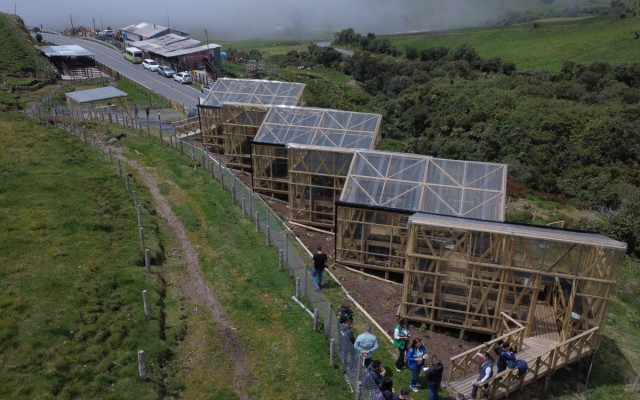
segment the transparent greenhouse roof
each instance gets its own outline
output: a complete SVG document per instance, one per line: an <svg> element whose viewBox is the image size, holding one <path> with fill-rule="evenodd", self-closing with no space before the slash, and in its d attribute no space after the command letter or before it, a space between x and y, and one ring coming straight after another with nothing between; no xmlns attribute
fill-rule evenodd
<svg viewBox="0 0 640 400"><path fill-rule="evenodd" d="M504 221L507 166L502 164L441 159L421 155L375 151L357 151L354 156L340 201L346 203L375 207L389 208L411 212L423 212L495 221Z"/></svg>
<svg viewBox="0 0 640 400"><path fill-rule="evenodd" d="M369 150L373 149L377 142L379 127L382 116L378 114L345 111L328 109L297 107L273 107L268 112L253 142L272 144L301 144L339 148L353 148Z"/></svg>
<svg viewBox="0 0 640 400"><path fill-rule="evenodd" d="M471 231L490 232L521 237L559 242L571 243L605 247L626 252L627 247L626 243L614 240L601 235L597 233L572 231L554 228L530 225L526 225L512 224L500 222L488 222L469 219L418 213L411 216L409 219L410 224L452 228L458 228Z"/></svg>
<svg viewBox="0 0 640 400"><path fill-rule="evenodd" d="M300 83L294 83L274 81L245 79L219 78L213 85L209 93L200 105L218 108L227 103L271 106L274 105L285 105L294 106L298 105L302 98L305 85Z"/></svg>

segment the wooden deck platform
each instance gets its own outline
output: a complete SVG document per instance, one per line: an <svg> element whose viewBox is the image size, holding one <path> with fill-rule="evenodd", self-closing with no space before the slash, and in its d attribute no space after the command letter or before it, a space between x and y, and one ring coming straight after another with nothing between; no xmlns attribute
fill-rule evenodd
<svg viewBox="0 0 640 400"><path fill-rule="evenodd" d="M595 345L598 334L598 328L593 328L560 343L560 338L552 311L550 307L541 310L540 315L536 314L536 324L532 329L532 333L537 335L524 338L521 347L516 354L517 358L527 361L529 369L523 378L517 378L517 369L507 369L499 374L494 373L493 377L487 381L488 385L484 392L478 392L478 398L483 394L487 394L489 399L500 399L545 376L591 353ZM477 366L465 376L448 382L447 386L451 392L470 395L472 388L472 382L478 377ZM466 351L467 357L470 351Z"/></svg>

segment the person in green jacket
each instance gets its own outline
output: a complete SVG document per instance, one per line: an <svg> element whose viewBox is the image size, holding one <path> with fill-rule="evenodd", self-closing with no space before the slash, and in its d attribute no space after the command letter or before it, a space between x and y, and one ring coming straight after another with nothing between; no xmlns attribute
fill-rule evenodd
<svg viewBox="0 0 640 400"><path fill-rule="evenodd" d="M405 318L403 318L396 327L394 331L394 346L398 348L398 357L395 364L395 368L399 373L401 371L404 365L405 360L404 359L405 353L410 335L409 333L408 320Z"/></svg>

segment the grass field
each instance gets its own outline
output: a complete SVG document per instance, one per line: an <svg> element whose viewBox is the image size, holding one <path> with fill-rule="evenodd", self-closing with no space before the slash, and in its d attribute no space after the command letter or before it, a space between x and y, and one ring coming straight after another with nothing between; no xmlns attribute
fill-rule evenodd
<svg viewBox="0 0 640 400"><path fill-rule="evenodd" d="M566 60L587 64L597 61L607 62L613 65L638 61L637 55L640 50L640 40L636 40L634 32L640 30L640 18L619 19L603 18L578 18L558 20L539 21L540 28L533 29L533 23L509 27L479 28L451 31L389 36L390 41L402 52L407 45L420 49L441 46L452 48L465 44L474 48L482 58L500 57L503 61L514 61L518 71L535 70L548 70L554 73L559 71Z"/></svg>

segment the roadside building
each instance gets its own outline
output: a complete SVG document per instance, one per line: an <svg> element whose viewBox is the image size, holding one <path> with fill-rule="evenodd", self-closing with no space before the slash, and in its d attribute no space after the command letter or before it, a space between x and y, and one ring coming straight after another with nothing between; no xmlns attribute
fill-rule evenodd
<svg viewBox="0 0 640 400"><path fill-rule="evenodd" d="M142 50L144 58L153 59L161 65L168 65L177 71L183 71L196 69L202 66L206 60L211 60L218 70L221 68L221 46L216 44L201 45L200 41L176 34L171 33L151 39L133 42L130 44Z"/></svg>
<svg viewBox="0 0 640 400"><path fill-rule="evenodd" d="M124 42L134 42L144 40L148 40L172 33L174 33L183 36L188 36L188 33L175 30L165 26L147 22L142 22L137 24L133 24L121 29L121 32Z"/></svg>

